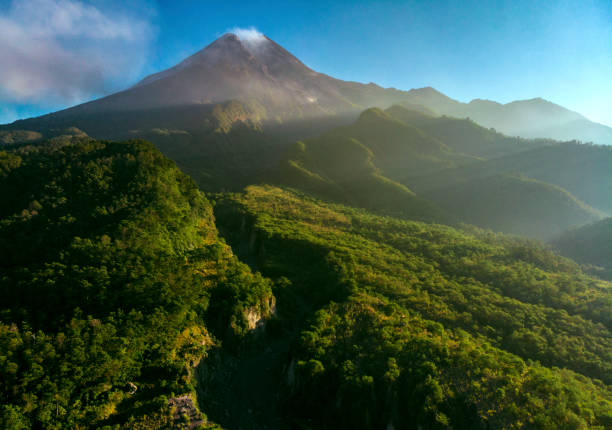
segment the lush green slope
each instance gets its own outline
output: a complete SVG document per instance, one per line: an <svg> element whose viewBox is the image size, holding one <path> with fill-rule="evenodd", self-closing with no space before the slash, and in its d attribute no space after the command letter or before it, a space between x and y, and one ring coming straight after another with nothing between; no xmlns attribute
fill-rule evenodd
<svg viewBox="0 0 612 430"><path fill-rule="evenodd" d="M530 177L557 185L567 190L592 207L610 213L612 209L612 194L608 191L612 189L612 146L587 145L576 143L566 143L547 147L541 148L506 159L501 159L492 164L499 170L521 172Z"/></svg>
<svg viewBox="0 0 612 430"><path fill-rule="evenodd" d="M541 238L548 238L572 226L587 223L595 219L592 207L607 212L612 206L605 186L608 181L609 151L600 147L572 144L560 145L550 140L529 140L508 137L480 126L469 120L434 116L417 106L412 110L402 106L393 106L385 111L375 108L366 110L352 124L335 128L316 138L307 139L297 146L288 142L289 136L314 134L333 125L323 120L270 125L263 108L256 101L232 102L202 106L197 109L175 108L145 113L137 111L109 117L106 124L86 124L95 136L104 135L109 123L115 124L115 139L133 135L145 135L170 157L206 191L237 191L250 184L269 182L295 187L325 198L399 216L450 222L460 220L504 231ZM540 220L532 227L526 217L515 219L507 212L523 214L523 210ZM502 196L490 192L487 182L498 184L508 191ZM470 193L460 192L455 196L456 187L474 187ZM522 194L526 186L536 198L525 198ZM516 173L538 181L516 180ZM499 204L500 198L508 210L504 213Z"/></svg>
<svg viewBox="0 0 612 430"><path fill-rule="evenodd" d="M271 180L303 190L325 198L391 214L410 218L444 220L449 222L456 218L451 210L444 214L430 202L416 195L400 181L406 178L475 162L486 155L523 151L525 145L518 140L509 138L485 129L467 120L457 120L449 118L435 118L419 111L410 110L400 106L394 106L384 111L375 107L364 111L353 124L337 128L318 137L298 143L288 155L282 169Z"/></svg>
<svg viewBox="0 0 612 430"><path fill-rule="evenodd" d="M612 146L601 146L567 142L537 147L516 154L500 157L458 168L412 178L404 182L417 192L425 192L461 181L486 181L488 177L502 173L519 174L561 187L590 206L605 212L612 212L612 195L609 191L612 187Z"/></svg>
<svg viewBox="0 0 612 430"><path fill-rule="evenodd" d="M564 189L554 185L522 176L505 174L498 174L482 179L452 184L429 193L424 193L424 197L468 223L497 231L541 239L549 239L571 226L585 224L602 218L603 214L580 201Z"/></svg>
<svg viewBox="0 0 612 430"><path fill-rule="evenodd" d="M35 141L42 139L42 134L36 132L24 130L20 130L8 131L4 130L0 132L0 144L8 144L24 142Z"/></svg>
<svg viewBox="0 0 612 430"><path fill-rule="evenodd" d="M596 266L589 269L602 277L612 280L612 218L606 218L606 219L578 228L570 230L566 232L552 241L553 245L564 255L584 264Z"/></svg>
<svg viewBox="0 0 612 430"><path fill-rule="evenodd" d="M363 112L353 124L337 128L316 138L309 139L299 144L288 154L285 168L276 179L281 183L285 183L305 189L332 192L329 185L333 185L337 196L346 196L345 201L355 202L355 197L378 199L388 193L393 201L402 202L400 189L404 190L405 196L415 196L412 192L393 180L397 176L401 177L407 171L428 171L454 165L452 160L454 156L443 143L427 136L421 131L398 120L378 108L372 108Z"/></svg>
<svg viewBox="0 0 612 430"><path fill-rule="evenodd" d="M229 247L218 239L210 205L193 183L150 144L142 142L108 143L74 139L0 152L0 191L3 197L0 218L0 427L9 429L98 427L109 425L131 428L168 428L173 422L170 397L185 394L193 397L191 370L217 338L231 349L250 328L249 315L268 315L273 302L269 282L254 274L234 257ZM193 410L195 420L206 426L205 419Z"/></svg>
<svg viewBox="0 0 612 430"><path fill-rule="evenodd" d="M418 197L406 187L384 176L373 162L374 155L371 149L356 139L340 136L323 136L317 139L298 143L274 178L277 182L297 188L328 199L398 216L429 220L433 219L440 220L447 218L431 203Z"/></svg>
<svg viewBox="0 0 612 430"><path fill-rule="evenodd" d="M215 213L234 249L271 277L287 277L275 287L279 315L287 327L299 330L287 363L285 414L293 424L316 428L405 428L419 425L423 428L609 428L612 424L612 322L610 284L584 276L575 263L558 257L536 244L477 231L460 231L447 227L375 216L342 206L325 204L300 194L270 187L249 187L244 194L218 200Z"/></svg>
<svg viewBox="0 0 612 430"><path fill-rule="evenodd" d="M149 131L159 145L207 190L237 189L266 179L301 191L253 185L243 194L217 194L214 210L194 183L150 144L138 140L124 143L96 142L84 137L61 137L48 142L0 151L0 338L0 379L1 426L8 428L74 428L78 427L167 428L181 420L179 395L188 395L196 405L197 383L222 380L245 355L243 341L278 302L277 317L261 341L265 352L240 370L246 374L269 356L282 357L290 341L290 352L270 386L282 387L280 411L270 408L263 416L279 415L287 427L326 428L404 428L417 424L424 428L610 428L612 424L612 297L609 283L585 275L576 263L557 256L538 244L466 227L460 230L406 219L453 223L460 220L501 231L543 237L602 216L553 181L503 173L500 159L562 183L579 169L578 163L566 179L527 161L531 155L544 164L545 154L584 154L601 174L593 154L608 154L600 148L523 141L503 136L468 121L435 116L398 107L366 110L355 122L289 147L261 132L239 103L219 106L198 132L158 127ZM216 399L213 387L197 398L223 424L231 391ZM219 374L193 378L193 368L215 346L215 362L202 367ZM273 281L252 272L218 236L217 225L238 255ZM190 418L202 425L213 426L193 407ZM600 191L589 195L599 202L606 197Z"/></svg>
<svg viewBox="0 0 612 430"><path fill-rule="evenodd" d="M547 239L574 225L584 224L601 218L603 214L585 204L561 187L522 176L503 174L504 169L488 169L486 174L473 176L490 157L529 152L536 148L553 144L548 141L528 141L508 137L481 127L470 121L444 117L438 118L399 106L394 106L384 111L374 108L365 111L354 124L335 129L317 138L298 143L273 180L327 199L410 219L433 220L452 223L458 220L502 232ZM412 189L412 184L418 191L416 196Z"/></svg>
<svg viewBox="0 0 612 430"><path fill-rule="evenodd" d="M244 194L218 194L214 209L186 176L147 142L109 143L74 137L0 152L0 191L5 198L0 213L0 376L1 425L6 428L167 428L179 423L185 395L196 405L197 384L212 380L192 377L193 369L216 344L215 362L205 367L209 372L231 372L223 357L240 363L244 337L277 306L277 318L268 331L274 342L291 345L282 374L280 410L270 409L265 416L276 413L287 427L332 428L404 428L417 424L425 428L607 428L612 425L612 317L610 284L584 275L577 264L556 256L540 245L476 230L466 230L381 216L274 187L249 187ZM327 135L298 146L292 160L312 181L314 192L378 210L418 199L411 191L383 176L374 161L390 147L400 152L404 141L394 141L394 134L376 143L369 139L366 126L358 138ZM417 142L433 144L437 154L450 151L390 118L394 128L413 136L410 152L427 153ZM275 281L253 273L218 236L217 225L240 257ZM390 186L399 190L392 201L358 200L389 192ZM194 424L214 426L194 407L188 412ZM214 389L197 398L205 411ZM215 418L224 421L224 404L214 404ZM263 360L252 359L244 372ZM208 378L225 380L225 373ZM381 183L364 181L379 176Z"/></svg>
<svg viewBox="0 0 612 430"><path fill-rule="evenodd" d="M541 146L549 145L555 142L548 140L530 140L506 136L491 129L484 128L471 120L455 118L445 116L437 117L395 105L385 111L394 118L419 129L442 142L456 152L466 154L479 159L486 159L519 152Z"/></svg>
<svg viewBox="0 0 612 430"><path fill-rule="evenodd" d="M374 162L389 178L405 176L407 172L421 172L455 165L457 161L461 162L466 160L464 156L453 153L447 145L439 140L428 135L418 128L392 116L387 112L377 108L372 108L363 112L353 124L335 129L325 134L327 139L340 138L354 138L366 145L373 152Z"/></svg>

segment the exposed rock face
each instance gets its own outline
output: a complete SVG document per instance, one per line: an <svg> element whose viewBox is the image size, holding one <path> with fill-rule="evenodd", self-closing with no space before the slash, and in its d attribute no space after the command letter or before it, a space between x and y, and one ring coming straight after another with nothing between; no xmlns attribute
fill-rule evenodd
<svg viewBox="0 0 612 430"><path fill-rule="evenodd" d="M169 399L168 403L171 407L173 411L173 416L175 427L182 429L194 429L205 423L204 418L193 403L193 399L188 395L181 396Z"/></svg>
<svg viewBox="0 0 612 430"><path fill-rule="evenodd" d="M245 315L248 322L248 326L249 330L253 330L257 328L262 327L265 323L265 322L260 312L255 309L251 308L245 311Z"/></svg>
<svg viewBox="0 0 612 430"><path fill-rule="evenodd" d="M247 320L249 330L254 330L262 328L265 326L266 320L276 313L275 298L271 297L266 304L266 310L265 314L261 312L261 310L255 307L249 308L245 311L245 316Z"/></svg>

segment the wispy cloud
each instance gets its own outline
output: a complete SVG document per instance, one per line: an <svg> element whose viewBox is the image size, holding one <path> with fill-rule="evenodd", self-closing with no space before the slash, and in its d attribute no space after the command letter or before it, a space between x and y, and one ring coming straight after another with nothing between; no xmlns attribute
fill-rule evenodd
<svg viewBox="0 0 612 430"><path fill-rule="evenodd" d="M76 0L14 0L5 12L0 14L0 102L36 103L45 102L75 102L105 91L115 79L134 76L140 71L147 54L148 47L156 34L152 22L154 12L141 3L138 7L115 7L123 3L104 2L105 7Z"/></svg>
<svg viewBox="0 0 612 430"><path fill-rule="evenodd" d="M243 28L237 27L232 28L228 31L234 34L245 44L249 47L254 48L261 46L261 44L267 40L264 34L260 32L254 27Z"/></svg>

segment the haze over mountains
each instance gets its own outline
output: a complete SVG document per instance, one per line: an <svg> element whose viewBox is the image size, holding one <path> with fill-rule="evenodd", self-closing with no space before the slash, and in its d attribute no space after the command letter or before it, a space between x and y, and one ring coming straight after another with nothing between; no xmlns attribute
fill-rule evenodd
<svg viewBox="0 0 612 430"><path fill-rule="evenodd" d="M246 105L246 114L249 119L277 122L281 120L298 119L350 112L355 113L369 105L388 104L401 99L403 95L401 91L384 89L373 84L366 85L338 80L311 70L277 44L264 36L241 40L235 34L227 34L171 69L147 77L130 89L84 104L36 119L15 124L20 126L38 128L47 123L76 121L76 127L83 116L102 115L111 113L174 108L188 106L201 107L237 99ZM199 124L179 124L191 130L197 128Z"/></svg>
<svg viewBox="0 0 612 430"><path fill-rule="evenodd" d="M442 94L430 87L405 91L368 84L343 81L312 70L276 43L263 35L256 33L242 39L233 34L228 33L172 68L149 76L127 90L58 112L4 126L4 130L30 130L42 132L55 128L75 126L96 137L117 137L118 128L122 131L138 129L143 123L136 113L159 115L159 110L168 110L164 125L157 123L156 127L192 130L202 127L201 118L207 107L232 100L238 100L245 105L244 111L230 119L278 125L282 122L333 116L347 118L355 117L362 109L374 106L386 108L397 102L435 114L462 118L469 117L485 127L492 127L503 133L528 138L548 138L612 144L612 128L591 122L579 114L541 99L523 100L503 105L492 101L475 99L468 103L461 103ZM121 113L130 117L114 120L112 129L99 128L98 115L117 115ZM181 120L168 113L184 107L193 107L192 115L180 114Z"/></svg>
<svg viewBox="0 0 612 430"><path fill-rule="evenodd" d="M590 149L578 144L561 144L544 136L575 140L596 134L606 141L609 129L590 122L578 114L541 99L519 101L503 105L489 101L458 102L429 87L405 91L339 80L312 70L272 40L256 32L242 37L229 33L172 68L146 77L130 89L68 109L1 127L4 142L33 141L60 135L87 135L100 139L125 139L141 137L152 141L207 191L239 190L253 183L270 182L309 190L319 196L390 214L449 222L466 222L504 232L546 239L553 237L569 227L599 220L612 210L612 196L591 184L612 184L610 151L596 146ZM293 141L306 138L296 154ZM537 141L518 138L513 135L540 137Z"/></svg>
<svg viewBox="0 0 612 430"><path fill-rule="evenodd" d="M578 113L569 110L541 98L514 101L506 104L502 104L489 100L475 99L467 103L461 103L450 98L432 88L419 89L420 94L414 94L412 102L416 104L420 104L440 114L463 118L468 117L486 127L491 127L505 134L530 138L550 138L560 140L577 140L602 144L612 144L612 128L590 121Z"/></svg>
<svg viewBox="0 0 612 430"><path fill-rule="evenodd" d="M36 428L169 429L433 429L612 429L612 292L610 258L612 199L612 146L542 138L539 133L608 133L579 115L540 99L501 104L480 100L460 104L430 87L405 91L339 80L313 71L264 35L226 35L171 69L150 76L123 92L48 115L0 127L0 346L0 426L13 430Z"/></svg>

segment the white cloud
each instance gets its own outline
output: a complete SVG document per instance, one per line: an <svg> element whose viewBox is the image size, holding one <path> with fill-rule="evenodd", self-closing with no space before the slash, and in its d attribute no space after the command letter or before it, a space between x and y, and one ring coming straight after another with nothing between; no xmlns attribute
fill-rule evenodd
<svg viewBox="0 0 612 430"><path fill-rule="evenodd" d="M245 44L251 47L256 47L260 45L267 40L264 34L260 33L255 27L243 28L235 27L228 31L234 34Z"/></svg>
<svg viewBox="0 0 612 430"><path fill-rule="evenodd" d="M149 44L154 38L154 29L151 23L153 11L144 7L127 9L112 8L106 1L106 9L77 0L14 0L5 13L0 15L0 101L25 103L47 101L77 102L93 95L103 93L117 79L135 76L143 65Z"/></svg>

